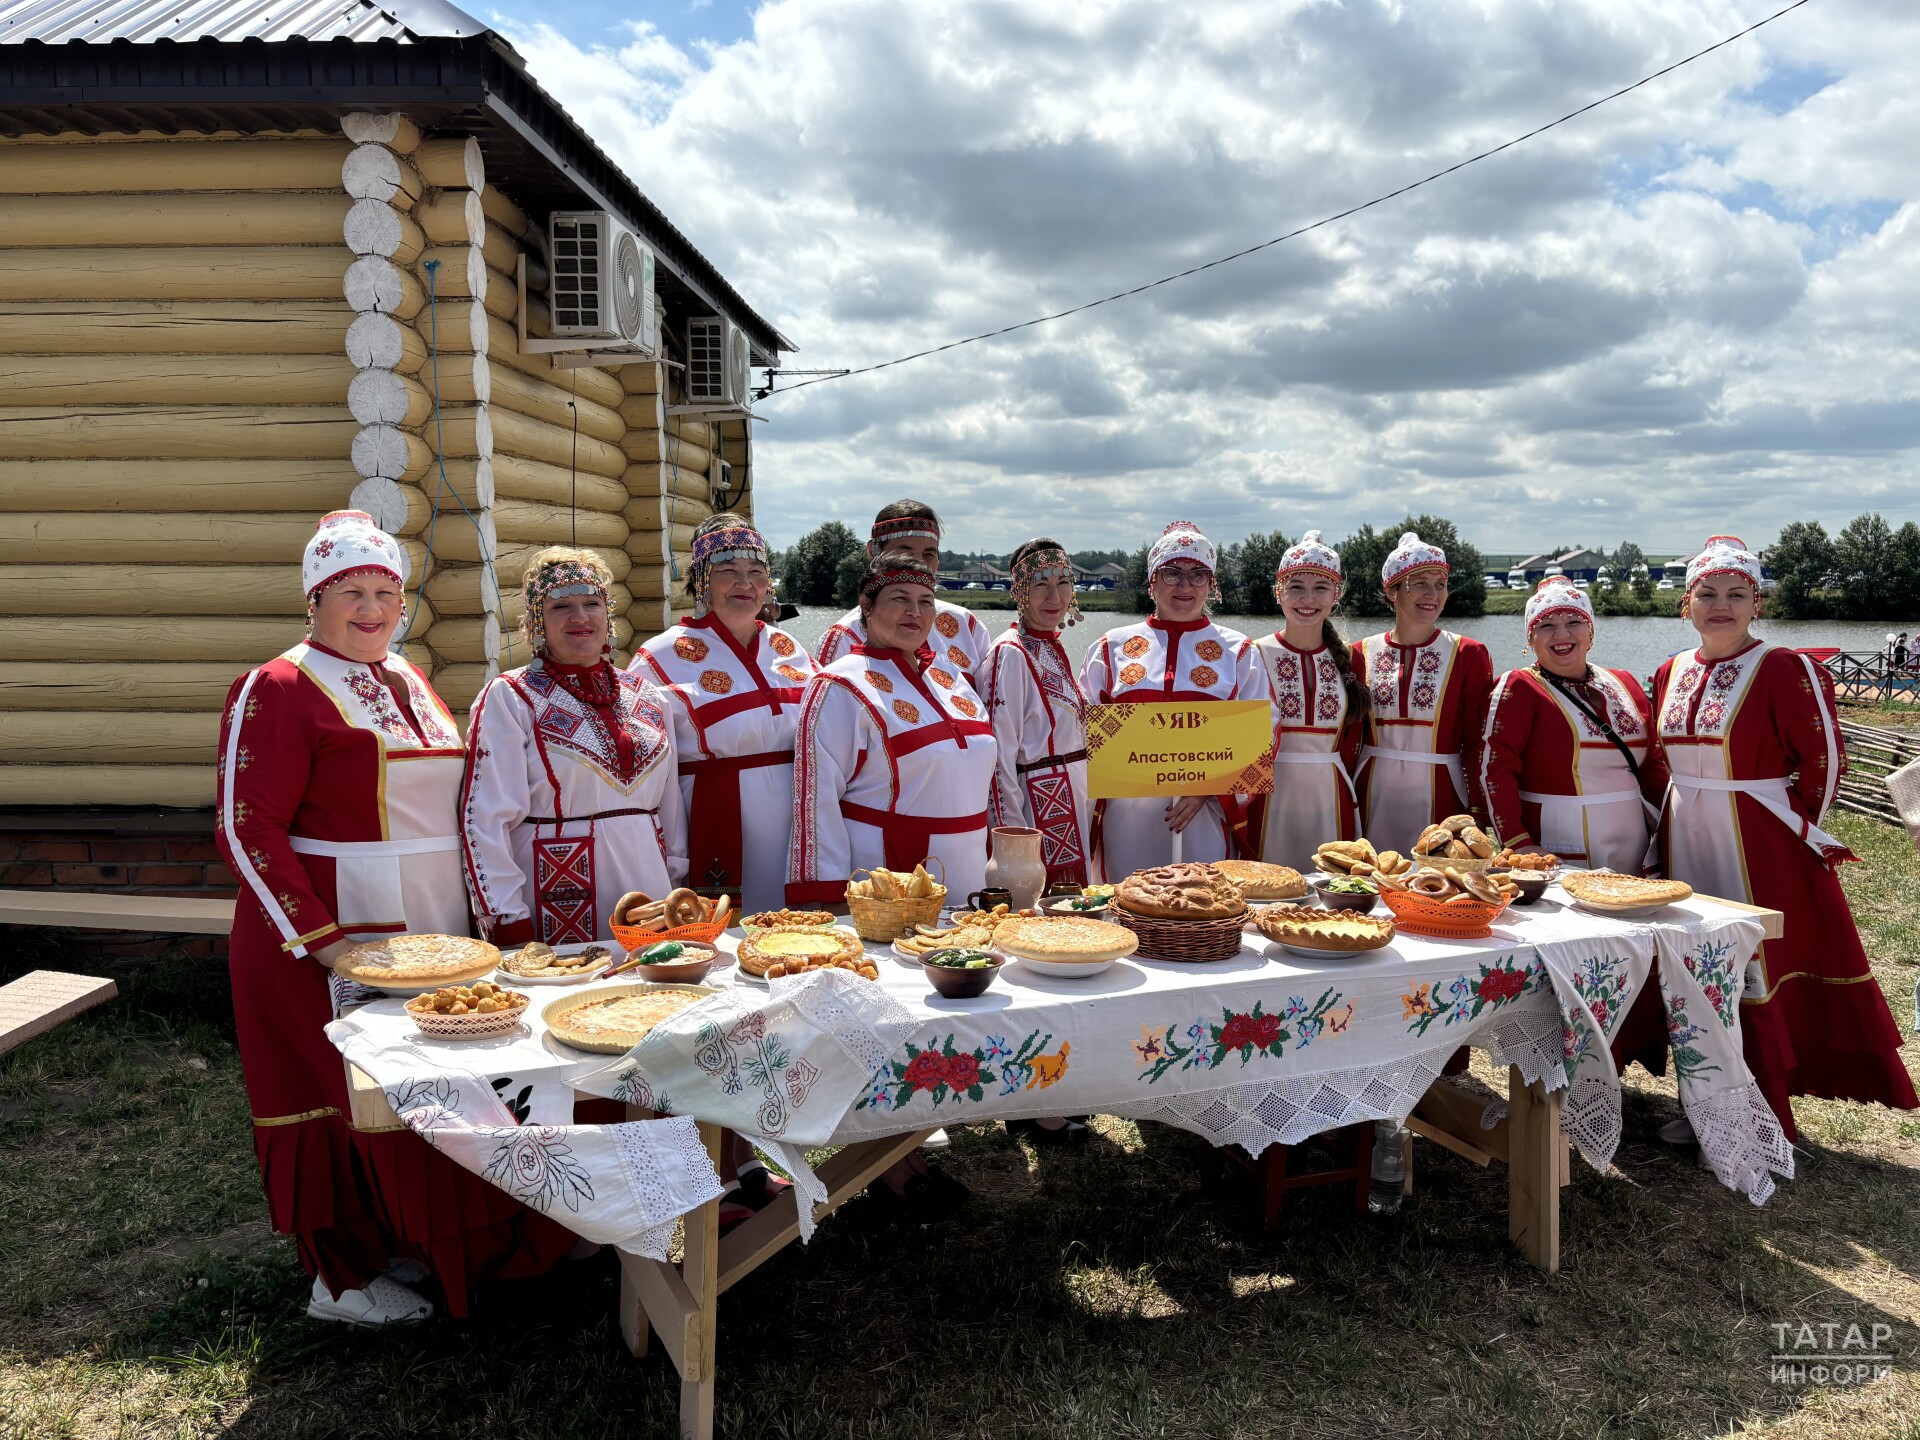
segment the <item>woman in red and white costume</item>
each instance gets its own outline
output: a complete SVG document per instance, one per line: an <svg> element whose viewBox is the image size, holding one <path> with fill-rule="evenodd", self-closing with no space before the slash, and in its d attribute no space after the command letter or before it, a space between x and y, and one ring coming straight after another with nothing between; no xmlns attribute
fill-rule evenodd
<svg viewBox="0 0 1920 1440"><path fill-rule="evenodd" d="M983 687L987 655L994 641L989 631L971 610L936 599L932 624L922 643L926 659L965 676L970 686ZM886 550L909 553L923 569L937 578L940 571L942 528L934 509L911 499L891 503L877 513L866 549L870 561ZM863 607L857 605L826 631L814 655L817 665L824 668L866 639Z"/></svg>
<svg viewBox="0 0 1920 1440"><path fill-rule="evenodd" d="M436 1274L452 1314L466 1314L469 1287L484 1275L537 1275L569 1250L573 1235L446 1159L411 1132L353 1129L343 1061L323 1032L337 1011L329 964L354 943L402 933L468 934L470 924L460 867L457 805L464 750L454 720L419 670L389 647L405 610L403 550L359 511L324 516L303 560L311 638L234 682L223 719L217 775L218 844L241 885L230 941L230 970L241 1058L254 1120L254 1138L273 1227L295 1238L300 1262L314 1278L309 1315L367 1325L423 1319L433 1307L407 1285Z"/></svg>
<svg viewBox="0 0 1920 1440"><path fill-rule="evenodd" d="M1209 602L1217 597L1215 547L1191 522L1177 521L1170 524L1148 552L1148 586L1155 610L1144 623L1112 629L1090 648L1081 671L1081 691L1092 704L1120 704L1170 700L1260 700L1272 703L1271 685L1250 640L1240 632L1215 624L1207 613ZM1246 852L1244 803L1229 795L1102 799L1095 802L1091 837L1096 876L1116 883L1138 869L1168 864L1173 857L1173 835L1182 835L1182 860L1205 863Z"/></svg>
<svg viewBox="0 0 1920 1440"><path fill-rule="evenodd" d="M956 903L983 884L987 855L988 801L996 765L996 744L985 706L958 668L925 657L925 642L936 621L935 576L915 553L888 551L870 560L861 587L862 642L814 674L805 689L797 731L793 824L786 899L793 906L841 905L854 869L907 870L933 856Z"/></svg>
<svg viewBox="0 0 1920 1440"><path fill-rule="evenodd" d="M997 743L997 765L990 807L992 825L1039 829L1048 884L1087 885L1091 810L1087 795L1087 759L1084 698L1059 637L1062 626L1079 621L1071 559L1057 541L1039 537L1022 544L1009 560L1018 619L995 643L989 659L986 698Z"/></svg>
<svg viewBox="0 0 1920 1440"><path fill-rule="evenodd" d="M1632 874L1643 873L1654 819L1668 784L1665 761L1652 745L1652 711L1639 682L1628 672L1604 669L1588 663L1596 632L1591 599L1564 577L1548 577L1527 601L1524 621L1536 664L1501 675L1490 696L1478 763L1473 768L1474 804L1489 820L1503 846L1552 853L1575 865Z"/></svg>
<svg viewBox="0 0 1920 1440"><path fill-rule="evenodd" d="M1771 907L1785 913L1784 939L1764 941L1749 968L1741 1009L1743 1049L1756 1081L1790 1138L1797 1138L1789 1097L1794 1094L1877 1102L1905 1110L1920 1106L1898 1051L1902 1038L1870 969L1834 865L1857 858L1821 828L1846 765L1829 678L1809 656L1755 638L1750 627L1759 612L1760 561L1734 537L1714 537L1688 565L1684 611L1702 638L1698 649L1669 658L1655 675L1654 709L1672 778L1659 828L1666 874L1707 894Z"/></svg>
<svg viewBox="0 0 1920 1440"><path fill-rule="evenodd" d="M1273 791L1253 799L1251 833L1258 838L1261 859L1306 871L1319 844L1331 839L1356 839L1360 833L1355 781L1368 712L1368 698L1345 642L1330 618L1344 591L1339 553L1323 542L1319 530L1311 530L1284 553L1274 578L1274 594L1283 614L1283 628L1255 642L1255 649L1272 683L1278 716Z"/></svg>
<svg viewBox="0 0 1920 1440"><path fill-rule="evenodd" d="M534 660L487 683L474 702L468 735L470 759L461 803L466 878L481 925L495 943L577 943L611 939L611 911L622 894L635 889L661 898L687 874L687 830L666 699L648 679L612 665L608 600L611 573L592 550L550 546L529 558L525 572L522 628Z"/></svg>
<svg viewBox="0 0 1920 1440"><path fill-rule="evenodd" d="M771 583L768 548L763 537L737 514L719 514L703 522L695 531L688 585L696 604L695 617L647 641L635 655L632 668L659 683L670 697L682 796L689 819L689 882L705 895L731 894L747 913L783 908L791 834L795 734L803 687L816 669L812 660L795 638L759 619Z"/></svg>
<svg viewBox="0 0 1920 1440"><path fill-rule="evenodd" d="M1449 565L1444 551L1408 531L1382 565L1382 582L1396 619L1390 630L1355 643L1356 668L1370 692L1369 736L1361 758L1361 806L1365 836L1381 848L1407 851L1427 826L1470 806L1465 761L1479 736L1493 679L1492 661L1484 644L1439 627L1448 593Z"/></svg>

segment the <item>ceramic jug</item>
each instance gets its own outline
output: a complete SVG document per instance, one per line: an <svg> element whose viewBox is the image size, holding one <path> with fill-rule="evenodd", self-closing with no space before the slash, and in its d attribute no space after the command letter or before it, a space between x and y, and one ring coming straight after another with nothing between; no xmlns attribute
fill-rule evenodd
<svg viewBox="0 0 1920 1440"><path fill-rule="evenodd" d="M1012 894L1011 906L1016 910L1034 907L1046 882L1046 870L1041 854L1041 835L1037 829L1018 827L996 827L991 830L991 854L985 869L986 885L1006 888Z"/></svg>

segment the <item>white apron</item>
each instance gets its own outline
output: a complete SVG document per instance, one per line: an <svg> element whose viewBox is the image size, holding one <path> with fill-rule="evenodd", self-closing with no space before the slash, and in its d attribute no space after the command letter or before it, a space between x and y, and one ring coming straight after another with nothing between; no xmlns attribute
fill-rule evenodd
<svg viewBox="0 0 1920 1440"><path fill-rule="evenodd" d="M1544 850L1595 869L1609 869L1628 874L1641 874L1657 812L1645 803L1638 782L1619 749L1551 682L1542 680L1542 687L1560 709L1572 732L1578 795L1556 795L1521 790L1520 799L1542 807L1537 844ZM1614 675L1595 665L1590 674L1608 699L1608 722L1644 766L1649 752L1649 741L1631 697Z"/></svg>
<svg viewBox="0 0 1920 1440"><path fill-rule="evenodd" d="M1384 634L1364 641L1367 683L1372 688L1374 705L1373 741L1363 748L1359 768L1366 778L1369 793L1362 833L1380 848L1408 852L1422 831L1440 817L1433 814L1433 768L1445 767L1460 798L1468 795L1462 753L1433 751L1434 735L1459 651L1459 636L1443 629L1423 647L1397 647ZM1402 650L1414 651L1416 675L1403 713L1399 697Z"/></svg>
<svg viewBox="0 0 1920 1440"><path fill-rule="evenodd" d="M1272 793L1267 797L1265 825L1260 841L1261 859L1307 871L1313 868L1312 857L1321 843L1340 838L1343 807L1352 802L1354 782L1338 749L1347 711L1346 685L1326 648L1306 654L1286 645L1277 635L1255 640L1254 646L1271 679L1279 719Z"/></svg>

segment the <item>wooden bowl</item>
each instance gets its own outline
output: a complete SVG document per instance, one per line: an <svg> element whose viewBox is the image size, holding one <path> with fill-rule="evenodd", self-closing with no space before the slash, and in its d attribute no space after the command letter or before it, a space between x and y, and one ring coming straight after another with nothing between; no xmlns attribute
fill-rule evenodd
<svg viewBox="0 0 1920 1440"><path fill-rule="evenodd" d="M1365 894L1343 893L1327 889L1328 881L1320 880L1312 883L1320 901L1326 908L1368 913L1375 909L1379 901L1379 892L1375 890Z"/></svg>

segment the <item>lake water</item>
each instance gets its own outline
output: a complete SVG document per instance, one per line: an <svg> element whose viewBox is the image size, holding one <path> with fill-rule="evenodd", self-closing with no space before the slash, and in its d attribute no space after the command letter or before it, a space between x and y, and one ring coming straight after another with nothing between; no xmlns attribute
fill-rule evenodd
<svg viewBox="0 0 1920 1440"><path fill-rule="evenodd" d="M1697 634L1685 620L1675 617L1606 617L1599 620L1594 659L1608 668L1624 669L1646 681L1668 656L1697 643ZM1796 648L1827 647L1870 652L1884 648L1886 634L1903 627L1878 622L1800 621L1761 621L1755 633L1771 642ZM1447 620L1444 625L1488 644L1496 673L1531 662L1524 645L1524 618L1516 614ZM1077 665L1090 645L1107 630L1143 621L1145 615L1112 612L1091 614L1065 634L1064 645ZM784 626L811 650L843 610L837 607L802 607L800 614ZM1277 627L1277 617L1221 616L1219 623L1248 634L1267 635ZM1343 618L1337 622L1348 639L1381 632L1386 626L1386 617ZM979 617L995 635L1012 622L1012 611L982 610Z"/></svg>

